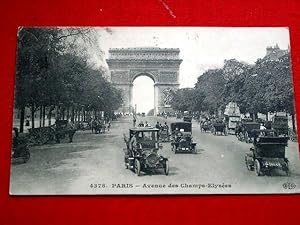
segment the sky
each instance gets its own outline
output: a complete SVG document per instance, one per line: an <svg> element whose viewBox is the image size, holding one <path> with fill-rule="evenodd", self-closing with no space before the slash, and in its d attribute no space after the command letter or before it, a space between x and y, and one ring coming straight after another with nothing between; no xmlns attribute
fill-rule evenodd
<svg viewBox="0 0 300 225"><path fill-rule="evenodd" d="M97 28L99 45L102 50L102 55L95 52L94 55L95 64L107 67L103 59L108 58L108 52L109 48L144 47L180 48L180 58L183 60L180 66L179 77L180 88L189 87L194 87L198 77L204 72L209 69L222 67L225 59L235 59L252 64L259 58L263 58L266 53L266 47L278 44L281 49L287 49L289 45L289 32L287 28L231 28L209 27L112 27L108 28ZM139 84L140 89L137 89L136 92L145 90L141 82ZM146 78L143 82L149 82Z"/></svg>

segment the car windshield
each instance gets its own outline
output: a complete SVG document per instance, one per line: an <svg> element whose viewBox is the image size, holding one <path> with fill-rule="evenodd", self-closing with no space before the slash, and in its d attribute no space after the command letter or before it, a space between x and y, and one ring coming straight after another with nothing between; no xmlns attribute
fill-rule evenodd
<svg viewBox="0 0 300 225"><path fill-rule="evenodd" d="M145 131L143 132L138 132L138 140L141 141L156 141L158 140L157 136L157 132L152 132L154 131L145 132Z"/></svg>

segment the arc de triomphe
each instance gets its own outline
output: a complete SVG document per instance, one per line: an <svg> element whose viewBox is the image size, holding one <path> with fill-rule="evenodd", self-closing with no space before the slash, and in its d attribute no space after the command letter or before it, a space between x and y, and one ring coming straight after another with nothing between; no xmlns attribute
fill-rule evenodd
<svg viewBox="0 0 300 225"><path fill-rule="evenodd" d="M133 81L139 76L149 76L154 82L154 112L155 114L170 110L169 102L170 100L170 93L178 89L179 85L179 68L182 61L179 57L180 50L177 48L111 48L109 51L109 57L106 61L109 67L111 75L111 83L117 88L122 90L123 94L123 106L119 111L128 112L133 112L134 106L133 108L132 99Z"/></svg>

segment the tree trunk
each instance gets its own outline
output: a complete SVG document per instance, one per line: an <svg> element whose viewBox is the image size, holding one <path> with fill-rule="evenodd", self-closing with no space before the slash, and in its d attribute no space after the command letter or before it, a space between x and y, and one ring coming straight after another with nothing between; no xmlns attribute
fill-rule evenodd
<svg viewBox="0 0 300 225"><path fill-rule="evenodd" d="M35 122L34 117L34 105L32 102L31 109L31 119L32 127L33 129L35 127L34 120Z"/></svg>
<svg viewBox="0 0 300 225"><path fill-rule="evenodd" d="M53 110L51 106L50 106L48 114L48 126L51 126L52 110Z"/></svg>
<svg viewBox="0 0 300 225"><path fill-rule="evenodd" d="M40 108L39 112L40 110L39 115L39 127L42 127L42 113L43 115L42 110L42 106L41 104Z"/></svg>
<svg viewBox="0 0 300 225"><path fill-rule="evenodd" d="M292 127L294 132L296 132L295 118L295 114L290 115L292 116Z"/></svg>
<svg viewBox="0 0 300 225"><path fill-rule="evenodd" d="M65 108L63 106L62 113L62 119L65 120Z"/></svg>
<svg viewBox="0 0 300 225"><path fill-rule="evenodd" d="M69 109L69 105L67 108L67 112L66 119L69 121L70 114Z"/></svg>
<svg viewBox="0 0 300 225"><path fill-rule="evenodd" d="M45 115L46 107L47 106L43 105L42 116L42 125L44 128L45 124Z"/></svg>
<svg viewBox="0 0 300 225"><path fill-rule="evenodd" d="M25 106L22 106L20 112L20 133L23 133L24 129L24 125L25 111Z"/></svg>
<svg viewBox="0 0 300 225"><path fill-rule="evenodd" d="M71 113L71 120L74 124L74 112L75 114L74 110L74 106L72 106Z"/></svg>

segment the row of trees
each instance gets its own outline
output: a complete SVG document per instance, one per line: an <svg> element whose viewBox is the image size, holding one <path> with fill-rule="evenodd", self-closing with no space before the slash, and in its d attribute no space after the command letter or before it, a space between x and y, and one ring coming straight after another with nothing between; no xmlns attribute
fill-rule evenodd
<svg viewBox="0 0 300 225"><path fill-rule="evenodd" d="M22 28L18 34L18 48L16 77L15 108L20 109L20 131L23 131L25 112L25 108L29 107L31 111L32 127L34 127L34 113L40 109L40 124L45 125L45 117L47 116L51 124L51 118L55 112L56 116L60 118L69 118L73 121L79 118L85 118L87 114L93 113L96 115L98 111L111 111L118 108L122 102L122 94L103 78L104 73L104 69L95 68L88 61L87 49L81 46L87 46L91 47L96 40L94 39L96 35L92 29L82 29L38 28Z"/></svg>
<svg viewBox="0 0 300 225"><path fill-rule="evenodd" d="M292 81L290 57L289 51L275 59L259 59L253 66L236 60L225 60L224 65L221 69L214 69L206 71L200 76L194 88L189 88L179 89L174 95L172 102L172 107L177 110L182 111L207 111L212 114L216 114L220 110L224 112L225 107L230 101L237 102L242 113L249 113L254 117L259 113L263 113L283 111L292 115L294 126L294 102Z"/></svg>

